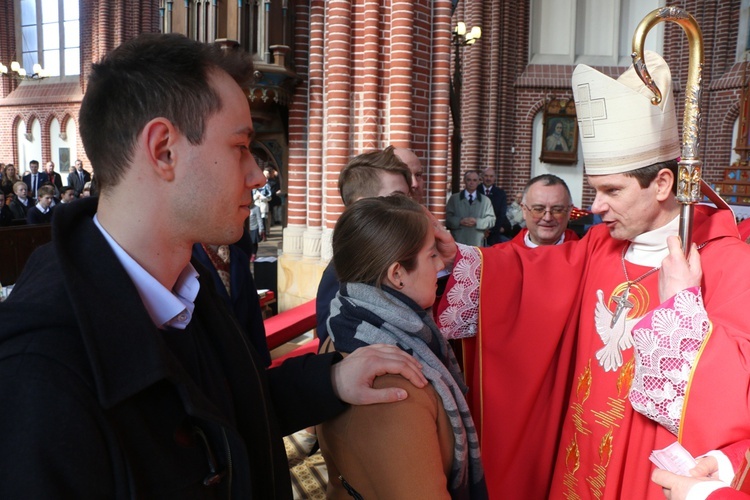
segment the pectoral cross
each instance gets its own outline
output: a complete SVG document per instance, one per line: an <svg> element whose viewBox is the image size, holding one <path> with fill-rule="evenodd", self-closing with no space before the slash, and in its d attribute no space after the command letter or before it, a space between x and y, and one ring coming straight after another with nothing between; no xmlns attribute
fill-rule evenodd
<svg viewBox="0 0 750 500"><path fill-rule="evenodd" d="M610 328L614 328L615 325L622 314L628 309L632 309L635 304L628 300L629 294L630 284L625 289L621 295L612 297L612 299L617 305L615 310L610 324Z"/></svg>

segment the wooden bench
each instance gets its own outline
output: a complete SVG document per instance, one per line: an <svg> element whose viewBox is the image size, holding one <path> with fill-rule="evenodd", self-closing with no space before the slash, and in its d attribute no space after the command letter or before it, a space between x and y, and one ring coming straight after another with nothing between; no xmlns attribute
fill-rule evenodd
<svg viewBox="0 0 750 500"><path fill-rule="evenodd" d="M0 228L0 284L9 285L15 283L31 253L39 246L51 241L51 224L42 225L25 225Z"/></svg>
<svg viewBox="0 0 750 500"><path fill-rule="evenodd" d="M303 304L270 317L264 321L267 345L271 351L281 347L307 332L316 329L316 321L315 298ZM315 334L312 339L273 359L271 367L276 367L288 358L309 353L316 353L319 345L319 340Z"/></svg>

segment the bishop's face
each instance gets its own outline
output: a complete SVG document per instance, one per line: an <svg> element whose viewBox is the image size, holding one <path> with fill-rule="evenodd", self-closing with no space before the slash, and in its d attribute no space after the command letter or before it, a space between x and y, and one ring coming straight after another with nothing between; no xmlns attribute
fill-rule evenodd
<svg viewBox="0 0 750 500"><path fill-rule="evenodd" d="M659 202L657 198L658 187L655 179L649 186L642 188L637 179L620 173L616 174L589 176L587 181L597 191L591 211L599 215L613 238L620 240L631 240L639 235L657 228L664 224Z"/></svg>

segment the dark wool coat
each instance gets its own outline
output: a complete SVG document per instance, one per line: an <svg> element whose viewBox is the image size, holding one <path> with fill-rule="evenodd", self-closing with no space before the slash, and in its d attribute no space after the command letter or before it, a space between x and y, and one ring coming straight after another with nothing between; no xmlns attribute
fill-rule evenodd
<svg viewBox="0 0 750 500"><path fill-rule="evenodd" d="M202 279L194 313L209 330L201 338L206 366L220 367L223 372L212 374L227 391L219 397L234 411L223 411L199 388L164 342L163 333L153 325L130 279L91 220L96 210L96 198L59 207L53 225L53 242L34 252L9 299L0 305L0 498L228 498L257 499L292 498L282 436L340 413L345 407L333 394L329 367L341 357L313 356L295 359L267 372L223 304L209 279Z"/></svg>

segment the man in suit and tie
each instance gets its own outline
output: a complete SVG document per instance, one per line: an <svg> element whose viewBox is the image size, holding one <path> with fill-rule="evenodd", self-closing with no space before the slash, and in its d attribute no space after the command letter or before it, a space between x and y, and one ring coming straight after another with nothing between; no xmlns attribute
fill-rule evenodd
<svg viewBox="0 0 750 500"><path fill-rule="evenodd" d="M29 167L30 173L24 175L22 179L28 188L28 195L33 198L36 198L37 194L37 189L44 183L49 181L47 174L43 172L39 172L39 163L36 159L29 162Z"/></svg>
<svg viewBox="0 0 750 500"><path fill-rule="evenodd" d="M490 246L501 242L508 241L511 227L506 215L507 207L507 197L505 191L495 185L496 176L493 167L487 167L482 172L482 184L479 190L490 199L496 218L495 225L489 231L487 235L487 245Z"/></svg>
<svg viewBox="0 0 750 500"><path fill-rule="evenodd" d="M48 178L48 181L53 185L55 190L54 195L55 197L59 197L62 190L62 181L61 176L54 171L55 165L53 161L48 161L45 165L44 170Z"/></svg>
<svg viewBox="0 0 750 500"><path fill-rule="evenodd" d="M494 227L496 218L490 199L481 192L479 171L469 170L464 175L464 181L465 189L451 196L446 206L446 226L451 232L456 242L473 246L485 246L485 231Z"/></svg>
<svg viewBox="0 0 750 500"><path fill-rule="evenodd" d="M83 169L83 165L81 160L77 159L75 162L75 172L69 173L68 178L68 185L73 187L75 191L76 198L80 197L86 183L91 181L91 177L89 173Z"/></svg>

